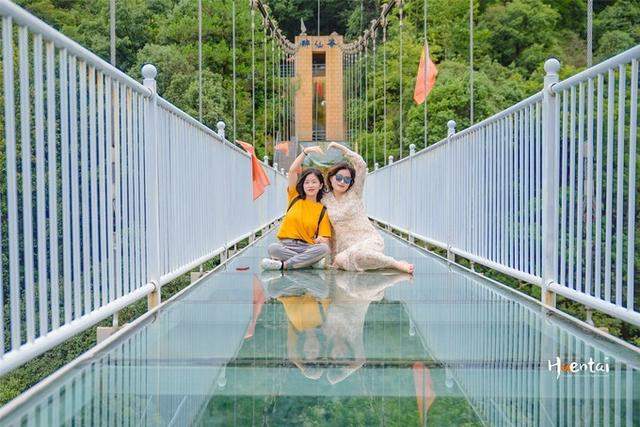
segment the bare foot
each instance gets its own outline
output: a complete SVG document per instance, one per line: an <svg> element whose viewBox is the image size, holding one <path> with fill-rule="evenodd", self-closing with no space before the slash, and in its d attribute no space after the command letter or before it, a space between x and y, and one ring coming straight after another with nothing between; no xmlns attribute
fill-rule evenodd
<svg viewBox="0 0 640 427"><path fill-rule="evenodd" d="M413 274L414 270L414 268L413 264L408 263L405 261L397 261L396 264L396 269L409 274Z"/></svg>

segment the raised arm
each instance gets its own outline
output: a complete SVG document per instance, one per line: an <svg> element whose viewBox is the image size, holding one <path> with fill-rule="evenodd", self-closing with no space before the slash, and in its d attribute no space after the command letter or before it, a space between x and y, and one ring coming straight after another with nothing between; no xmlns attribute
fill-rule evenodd
<svg viewBox="0 0 640 427"><path fill-rule="evenodd" d="M356 172L356 176L354 184L352 188L355 192L361 195L363 190L367 172L367 165L362 156L343 145L336 142L331 142L328 147L328 149L333 148L340 150L345 157L350 160Z"/></svg>
<svg viewBox="0 0 640 427"><path fill-rule="evenodd" d="M301 172L301 167L307 154L315 152L321 154L322 150L317 146L312 147L307 147L303 148L302 152L299 154L291 165L289 170L288 181L288 187L295 187L297 183L299 173Z"/></svg>

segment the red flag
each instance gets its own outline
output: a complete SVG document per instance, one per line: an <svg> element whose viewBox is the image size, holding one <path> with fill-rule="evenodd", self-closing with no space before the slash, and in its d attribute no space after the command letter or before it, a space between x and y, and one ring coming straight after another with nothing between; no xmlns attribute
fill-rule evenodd
<svg viewBox="0 0 640 427"><path fill-rule="evenodd" d="M252 172L253 194L253 200L255 200L264 193L266 186L271 184L260 162L257 158L255 154L255 150L252 145L237 139L237 143L241 145L251 156Z"/></svg>
<svg viewBox="0 0 640 427"><path fill-rule="evenodd" d="M438 72L436 66L431 59L430 55L428 55L428 59L425 70L425 51L428 52L428 45L421 55L414 91L414 100L418 105L423 103L435 84L436 78Z"/></svg>
<svg viewBox="0 0 640 427"><path fill-rule="evenodd" d="M253 313L251 322L245 334L244 338L247 339L252 337L255 331L256 324L265 302L265 294L261 283L259 279L254 275L253 282Z"/></svg>
<svg viewBox="0 0 640 427"><path fill-rule="evenodd" d="M284 141L275 145L275 150L279 151L284 153L285 157L289 155L289 141Z"/></svg>
<svg viewBox="0 0 640 427"><path fill-rule="evenodd" d="M414 362L413 369L414 383L416 392L416 396L419 414L421 420L420 425L424 425L424 419L430 408L430 407L435 399L435 394L433 390L433 385L429 369L424 366L424 363L420 362Z"/></svg>

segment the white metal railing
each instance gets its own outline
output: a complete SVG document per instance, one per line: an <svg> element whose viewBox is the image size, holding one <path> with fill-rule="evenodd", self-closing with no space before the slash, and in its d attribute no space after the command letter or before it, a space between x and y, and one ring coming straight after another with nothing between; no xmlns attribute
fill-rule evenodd
<svg viewBox="0 0 640 427"><path fill-rule="evenodd" d="M447 387L453 387L456 382L482 419L489 425L559 425L576 423L582 425L601 425L603 421L623 425L633 425L633 414L637 412L637 386L640 374L636 352L595 337L560 315L548 315L533 301L523 301L469 273L462 272L450 273L447 265L442 262L440 280L435 280L428 286L401 286L388 289L385 298L402 301L430 356L442 363L445 369ZM555 364L558 356L563 364L573 362L588 363L590 358L596 363L607 364L611 372L601 373L580 372L576 373L558 372L551 364Z"/></svg>
<svg viewBox="0 0 640 427"><path fill-rule="evenodd" d="M159 290L160 286L193 268L275 220L283 213L286 181L284 175L268 167L271 185L260 201L252 202L250 157L228 141L155 94L155 67L144 66L145 85L142 85L7 0L0 0L2 23L2 98L4 110L0 146L0 170L4 170L0 188L0 371L1 375L137 300Z"/></svg>
<svg viewBox="0 0 640 427"><path fill-rule="evenodd" d="M640 45L562 82L558 82L559 61L552 59L545 62L545 90L457 134L454 121L449 122L449 136L436 144L370 173L366 193L367 206L371 217L448 251L525 281L542 286L545 302L553 304L556 293L640 326L636 286L635 243L636 224L638 64Z"/></svg>
<svg viewBox="0 0 640 427"><path fill-rule="evenodd" d="M639 324L638 307L640 295L634 285L637 278L635 259L635 235L638 231L635 221L638 210L636 199L637 176L638 98L640 45L553 86L552 90L555 97L555 139L557 144L555 185L557 189L553 216L557 246L552 249L559 255L551 289L555 292L581 301L596 308L607 307L620 317L633 312L634 323Z"/></svg>
<svg viewBox="0 0 640 427"><path fill-rule="evenodd" d="M81 425L157 425L159 419L165 419L168 425L192 425L224 378L226 362L235 357L243 342L247 326L251 319L251 287L241 285L235 291L233 299L229 299L228 290L223 287L208 291L206 300L195 298L174 305L162 314L161 321L152 321L150 317L139 324L139 329L133 330L107 347L89 351L76 360L73 368L66 367L29 392L2 409L2 426L15 426L41 419L47 413L48 425L62 425L75 422Z"/></svg>

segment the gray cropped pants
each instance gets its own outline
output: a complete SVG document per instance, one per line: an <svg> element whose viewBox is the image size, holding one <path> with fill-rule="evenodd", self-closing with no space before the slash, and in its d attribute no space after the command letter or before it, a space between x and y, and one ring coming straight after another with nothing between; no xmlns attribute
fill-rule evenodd
<svg viewBox="0 0 640 427"><path fill-rule="evenodd" d="M330 250L328 245L324 243L314 244L310 244L304 241L288 239L281 239L279 242L271 244L268 248L268 252L270 257L284 262L284 269L298 269L308 267L324 258L328 254Z"/></svg>

